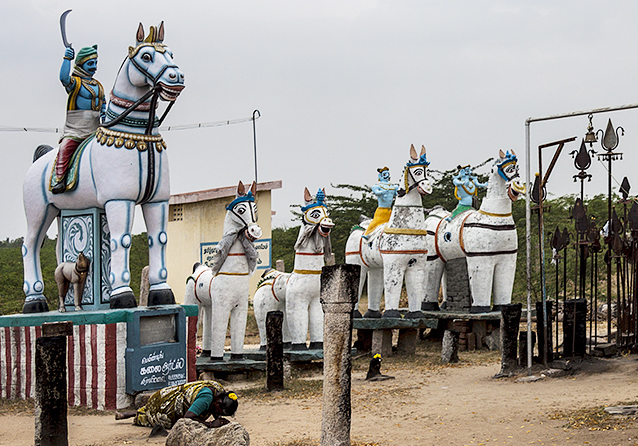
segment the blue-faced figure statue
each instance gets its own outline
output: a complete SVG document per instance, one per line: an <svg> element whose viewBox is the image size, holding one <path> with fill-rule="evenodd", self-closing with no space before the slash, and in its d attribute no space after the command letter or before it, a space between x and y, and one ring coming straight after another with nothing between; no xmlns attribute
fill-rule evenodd
<svg viewBox="0 0 638 446"><path fill-rule="evenodd" d="M479 182L476 176L475 177L469 164L464 166L458 166L459 172L456 176L453 177L453 183L455 187L455 198L460 201L457 206L449 217L447 217L447 221L451 221L456 216L465 211L473 209L473 200L478 192L478 188L486 188L487 184Z"/></svg>
<svg viewBox="0 0 638 446"><path fill-rule="evenodd" d="M379 226L389 221L392 209L391 208L399 187L398 184L394 184L390 183L390 172L388 167L383 167L378 169L378 183L371 187L372 192L376 195L378 202L378 206L375 212L373 220L370 223L363 236L364 240L368 240L369 238Z"/></svg>
<svg viewBox="0 0 638 446"><path fill-rule="evenodd" d="M74 49L70 46L66 48L60 72L60 80L68 95L65 124L55 168L55 177L51 192L57 194L65 192L66 188L66 177L70 162L77 148L87 137L93 133L104 119L106 110L106 104L103 86L93 77L96 72L98 59L97 44L90 47L83 47L76 55ZM75 62L73 68L70 64L75 55Z"/></svg>

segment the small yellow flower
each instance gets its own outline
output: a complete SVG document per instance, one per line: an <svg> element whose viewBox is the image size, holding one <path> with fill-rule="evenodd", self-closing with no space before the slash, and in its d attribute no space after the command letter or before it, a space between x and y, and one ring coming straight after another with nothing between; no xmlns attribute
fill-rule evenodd
<svg viewBox="0 0 638 446"><path fill-rule="evenodd" d="M236 394L231 392L231 393L228 394L228 397L231 399L236 401L238 397L237 396Z"/></svg>

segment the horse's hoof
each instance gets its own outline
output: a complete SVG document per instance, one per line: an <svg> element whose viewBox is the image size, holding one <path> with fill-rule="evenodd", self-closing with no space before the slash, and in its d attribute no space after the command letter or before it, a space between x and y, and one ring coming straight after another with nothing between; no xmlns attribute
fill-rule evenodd
<svg viewBox="0 0 638 446"><path fill-rule="evenodd" d="M389 309L384 311L382 317L385 318L400 318L402 317L400 312L396 309L394 310Z"/></svg>
<svg viewBox="0 0 638 446"><path fill-rule="evenodd" d="M358 319L358 318L362 318L362 316L359 310L354 310L353 313L353 318Z"/></svg>
<svg viewBox="0 0 638 446"><path fill-rule="evenodd" d="M49 312L48 304L45 298L42 299L34 300L25 303L23 307L23 312L24 314Z"/></svg>
<svg viewBox="0 0 638 446"><path fill-rule="evenodd" d="M200 357L210 357L211 353L211 351L209 350L202 350L200 354Z"/></svg>
<svg viewBox="0 0 638 446"><path fill-rule="evenodd" d="M209 362L224 362L224 360L223 356L221 357L213 357L212 355L209 359Z"/></svg>
<svg viewBox="0 0 638 446"><path fill-rule="evenodd" d="M425 315L420 311L409 311L404 317L404 318L409 319L420 319L425 317Z"/></svg>
<svg viewBox="0 0 638 446"><path fill-rule="evenodd" d="M58 312L62 313L66 312L66 308L64 306L59 308L58 307Z"/></svg>
<svg viewBox="0 0 638 446"><path fill-rule="evenodd" d="M382 313L380 311L376 310L370 310L370 309L364 314L364 318L380 318L382 317Z"/></svg>
<svg viewBox="0 0 638 446"><path fill-rule="evenodd" d="M267 346L265 345L260 345L259 351L265 351L267 350Z"/></svg>
<svg viewBox="0 0 638 446"><path fill-rule="evenodd" d="M421 309L423 311L440 311L440 306L439 308L438 302L422 302Z"/></svg>
<svg viewBox="0 0 638 446"><path fill-rule="evenodd" d="M488 306L473 306L470 308L470 312L471 314L488 313L490 312L490 307Z"/></svg>
<svg viewBox="0 0 638 446"><path fill-rule="evenodd" d="M283 344L283 348L286 350L290 350L292 346L292 343L290 342L284 342Z"/></svg>
<svg viewBox="0 0 638 446"><path fill-rule="evenodd" d="M323 342L319 341L313 341L315 342L310 342L309 349L312 350L323 350Z"/></svg>
<svg viewBox="0 0 638 446"><path fill-rule="evenodd" d="M79 306L75 306L75 311L83 311L83 307L78 305Z"/></svg>
<svg viewBox="0 0 638 446"><path fill-rule="evenodd" d="M148 302L148 306L169 305L175 305L175 299L173 293L171 289L159 289L149 291Z"/></svg>
<svg viewBox="0 0 638 446"><path fill-rule="evenodd" d="M132 291L127 291L110 297L110 309L116 309L133 308L137 307L136 300L135 302L135 297Z"/></svg>
<svg viewBox="0 0 638 446"><path fill-rule="evenodd" d="M492 312L502 312L504 305L500 305L500 304L498 305L494 305L492 308Z"/></svg>
<svg viewBox="0 0 638 446"><path fill-rule="evenodd" d="M240 361L244 359L243 354L241 354L231 353L230 359L232 360L230 361Z"/></svg>
<svg viewBox="0 0 638 446"><path fill-rule="evenodd" d="M300 344L293 343L290 348L291 351L304 351L309 349L305 343L298 343Z"/></svg>

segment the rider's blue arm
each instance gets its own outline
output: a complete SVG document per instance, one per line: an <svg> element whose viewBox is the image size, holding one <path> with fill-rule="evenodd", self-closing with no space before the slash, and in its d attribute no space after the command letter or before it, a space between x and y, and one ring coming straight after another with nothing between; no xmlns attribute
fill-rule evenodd
<svg viewBox="0 0 638 446"><path fill-rule="evenodd" d="M70 74L71 70L71 64L74 56L74 52L73 48L69 47L65 49L65 54L60 71L60 80L64 87L68 90L72 82L72 78Z"/></svg>

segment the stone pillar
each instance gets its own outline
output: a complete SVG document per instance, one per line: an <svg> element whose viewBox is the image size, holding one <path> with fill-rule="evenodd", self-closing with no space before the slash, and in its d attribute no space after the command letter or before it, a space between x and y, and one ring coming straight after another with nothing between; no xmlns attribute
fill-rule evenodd
<svg viewBox="0 0 638 446"><path fill-rule="evenodd" d="M587 303L585 299L578 299L574 300L567 300L564 305L563 328L564 332L563 349L563 357L578 356L584 356L586 352L586 329Z"/></svg>
<svg viewBox="0 0 638 446"><path fill-rule="evenodd" d="M442 346L441 359L443 363L457 363L459 360L458 355L460 332L455 330L445 330L442 342Z"/></svg>
<svg viewBox="0 0 638 446"><path fill-rule="evenodd" d="M321 434L321 446L350 446L351 410L351 353L353 320L352 313L358 298L358 291L360 272L360 265L343 264L323 267L321 275L321 290L320 299L324 313L324 361L323 404Z"/></svg>
<svg viewBox="0 0 638 446"><path fill-rule="evenodd" d="M42 336L36 339L35 364L35 446L68 446L67 399L67 372L66 353L67 341L66 336L72 335L72 322L59 322L57 323L43 323L42 328Z"/></svg>
<svg viewBox="0 0 638 446"><path fill-rule="evenodd" d="M267 377L266 386L268 391L279 390L284 390L284 371L282 329L283 319L284 315L282 311L271 311L267 313L266 324L267 346L266 356L267 364Z"/></svg>
<svg viewBox="0 0 638 446"><path fill-rule="evenodd" d="M514 372L518 366L518 335L522 309L522 304L506 304L502 305L501 316L502 359L500 372L495 376L508 376Z"/></svg>
<svg viewBox="0 0 638 446"><path fill-rule="evenodd" d="M551 363L553 360L552 323L553 301L546 301L547 337L547 344L545 341L545 335L543 315L543 308L542 301L536 302L536 303L537 324L536 322L538 337L538 343L539 359L544 363L543 351L546 350L546 363Z"/></svg>
<svg viewBox="0 0 638 446"><path fill-rule="evenodd" d="M285 264L283 259L277 259L275 263L275 269L278 271L285 272Z"/></svg>

